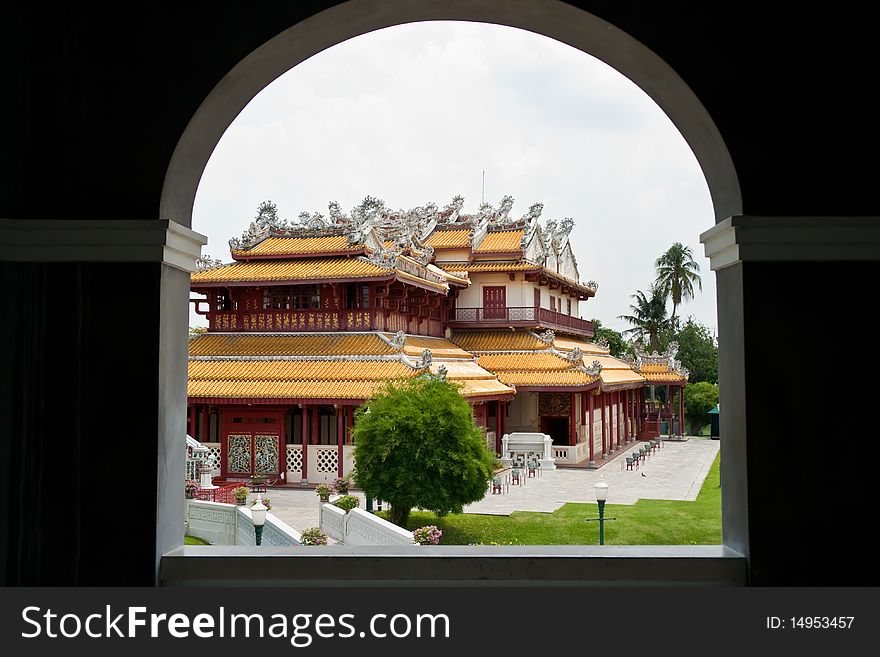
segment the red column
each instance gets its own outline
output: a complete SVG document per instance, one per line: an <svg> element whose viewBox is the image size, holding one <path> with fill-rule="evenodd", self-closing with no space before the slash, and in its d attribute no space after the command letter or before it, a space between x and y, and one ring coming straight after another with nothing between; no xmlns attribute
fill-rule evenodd
<svg viewBox="0 0 880 657"><path fill-rule="evenodd" d="M581 423L582 427L586 427L587 425L586 419L587 415L588 397L590 393L586 391L581 393Z"/></svg>
<svg viewBox="0 0 880 657"><path fill-rule="evenodd" d="M501 453L502 441L503 436L506 432L507 418L506 420L509 406L509 402L505 400L501 402L501 434L502 435L498 436L497 449L498 453Z"/></svg>
<svg viewBox="0 0 880 657"><path fill-rule="evenodd" d="M614 427L614 437L617 438L617 445L619 448L621 443L620 428L620 389L615 396L614 401L614 414L617 419L617 426Z"/></svg>
<svg viewBox="0 0 880 657"><path fill-rule="evenodd" d="M630 405L631 401L630 396L630 391L626 390L624 393L624 415L625 437L627 442L631 439L630 422Z"/></svg>
<svg viewBox="0 0 880 657"><path fill-rule="evenodd" d="M311 422L310 439L311 443L317 445L321 444L320 426L319 421L320 419L318 406L314 406L311 410Z"/></svg>
<svg viewBox="0 0 880 657"><path fill-rule="evenodd" d="M576 398L574 393L570 393L570 402L569 425L569 446L575 446L577 442L576 411Z"/></svg>
<svg viewBox="0 0 880 657"><path fill-rule="evenodd" d="M593 420L594 410L594 396L592 393L588 393L588 414L589 418L588 422L589 432L589 460L592 465L595 461L594 452L594 424Z"/></svg>
<svg viewBox="0 0 880 657"><path fill-rule="evenodd" d="M309 433L309 406L305 404L301 406L302 415L301 420L302 455L301 480L304 482L308 480L308 455Z"/></svg>
<svg viewBox="0 0 880 657"><path fill-rule="evenodd" d="M636 422L635 413L633 413L633 406L636 396L636 390L626 390L626 415L628 423L627 422L626 432L630 440L634 440L636 431Z"/></svg>
<svg viewBox="0 0 880 657"><path fill-rule="evenodd" d="M337 405L336 409L337 429L337 474L340 479L343 475L343 448L344 426L344 411L342 406Z"/></svg>
<svg viewBox="0 0 880 657"><path fill-rule="evenodd" d="M684 420L683 397L683 387L679 387L679 429L680 435L685 436L684 427Z"/></svg>
<svg viewBox="0 0 880 657"><path fill-rule="evenodd" d="M194 438L196 437L195 423L197 414L196 409L194 405L190 405L189 408L189 435Z"/></svg>
<svg viewBox="0 0 880 657"><path fill-rule="evenodd" d="M208 419L208 409L207 405L203 405L201 411L201 425L199 435L197 438L201 442L207 442L209 426Z"/></svg>
<svg viewBox="0 0 880 657"><path fill-rule="evenodd" d="M501 440L503 429L503 417L504 409L502 400L496 400L496 426L495 431L496 435L495 442L495 449L496 453L500 453Z"/></svg>
<svg viewBox="0 0 880 657"><path fill-rule="evenodd" d="M603 459L607 453L606 428L606 393L602 392L600 401L601 403L601 415L602 437L602 449Z"/></svg>

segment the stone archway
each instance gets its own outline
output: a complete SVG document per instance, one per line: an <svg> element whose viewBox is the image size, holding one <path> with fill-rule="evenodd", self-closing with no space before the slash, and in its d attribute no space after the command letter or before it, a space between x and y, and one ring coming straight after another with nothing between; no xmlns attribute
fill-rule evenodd
<svg viewBox="0 0 880 657"><path fill-rule="evenodd" d="M201 104L180 136L166 172L160 203L160 217L190 227L195 196L207 162L227 128L250 101L265 87L302 61L342 41L383 28L420 21L451 20L492 23L523 29L552 38L600 59L639 86L664 111L688 143L702 169L712 199L716 224L742 213L742 200L738 178L727 146L705 107L675 70L643 44L606 21L583 10L556 0L511 0L505 3L483 0L349 0L287 28L250 53L229 70ZM725 544L747 553L747 540L740 528L747 521L739 490L725 504L743 507L734 532L725 531ZM727 368L726 392L736 400L744 397L745 386L740 365ZM719 299L730 297L732 310L741 305L741 288L736 284L718 288ZM736 456L731 462L731 479L745 480L745 459ZM734 314L720 316L720 332L735 330L741 323ZM742 352L740 344L736 349L722 347L721 359L741 364Z"/></svg>
<svg viewBox="0 0 880 657"><path fill-rule="evenodd" d="M166 173L160 204L160 217L190 227L193 204L200 179L211 154L225 131L240 112L261 90L284 73L306 59L340 42L372 31L406 23L436 20L454 20L493 23L527 30L555 39L600 59L634 82L653 99L672 121L694 152L708 184L717 222L742 213L742 206L739 182L730 155L718 129L701 102L676 72L650 49L607 22L583 10L556 0L513 0L502 3L486 0L351 0L319 13L285 30L249 54L224 76L196 111L178 142Z"/></svg>

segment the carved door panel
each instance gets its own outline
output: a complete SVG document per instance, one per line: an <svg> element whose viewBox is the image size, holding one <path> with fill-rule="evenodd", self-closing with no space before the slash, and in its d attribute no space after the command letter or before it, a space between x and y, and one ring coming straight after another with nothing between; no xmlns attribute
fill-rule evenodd
<svg viewBox="0 0 880 657"><path fill-rule="evenodd" d="M278 474L280 470L279 450L280 446L280 435L274 434L230 433L226 439L226 455L227 471L228 475L248 476L254 474Z"/></svg>
<svg viewBox="0 0 880 657"><path fill-rule="evenodd" d="M484 319L505 319L506 315L506 286L487 286L483 288L483 313Z"/></svg>
<svg viewBox="0 0 880 657"><path fill-rule="evenodd" d="M252 454L252 435L249 433L230 433L226 438L226 472L230 475L248 475L252 474L253 461Z"/></svg>

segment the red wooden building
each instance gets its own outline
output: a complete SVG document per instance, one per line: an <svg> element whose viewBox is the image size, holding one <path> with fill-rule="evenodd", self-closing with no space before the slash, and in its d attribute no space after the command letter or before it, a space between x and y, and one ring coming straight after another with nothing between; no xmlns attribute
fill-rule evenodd
<svg viewBox="0 0 880 657"><path fill-rule="evenodd" d="M210 446L220 460L223 478L242 478L255 473L277 474L292 482L327 482L352 470L351 434L353 411L385 383L444 368L448 377L462 384L462 394L473 404L475 417L497 450L506 431L540 431L552 436L558 463L597 463L631 440L651 435L674 408L645 404L646 385L681 386L685 380L672 356L644 355L630 364L610 356L607 345L592 343L593 324L579 316L583 303L596 294L597 283L581 281L568 237L573 221L539 223L540 204L519 220L507 217L513 200L506 196L497 210L485 205L477 215L462 215L460 196L442 210L430 205L407 212L392 212L371 198L345 217L332 204L330 219L306 215L293 226L270 217L255 222L240 239L230 241L232 264L209 263L192 275L193 304L208 321L207 331L191 338L189 353L189 433Z"/></svg>

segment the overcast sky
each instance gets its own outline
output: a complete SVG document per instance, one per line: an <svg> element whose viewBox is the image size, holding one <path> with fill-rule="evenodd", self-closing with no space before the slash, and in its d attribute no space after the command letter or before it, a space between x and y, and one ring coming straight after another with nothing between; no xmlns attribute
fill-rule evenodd
<svg viewBox="0 0 880 657"><path fill-rule="evenodd" d="M456 193L465 196L465 211L477 211L485 169L485 199L495 205L505 193L517 199L511 214L520 217L533 202L545 203L542 219L572 217L576 223L571 239L582 280L599 282L597 297L582 305L581 315L620 330L629 326L616 316L629 313L630 294L647 289L655 277L653 261L676 240L690 246L703 273L703 291L680 310L716 330L715 282L698 236L714 223L708 187L694 156L672 123L648 96L621 74L587 54L545 37L512 28L474 23L432 22L388 28L344 42L301 63L263 90L227 130L209 161L197 193L192 227L210 238L203 252L230 262L227 240L245 230L263 199L276 202L281 218L294 219L301 211L326 211L328 202L335 200L347 211L368 195L383 199L389 207L406 209L432 201L442 208ZM192 325L204 323L194 315Z"/></svg>

